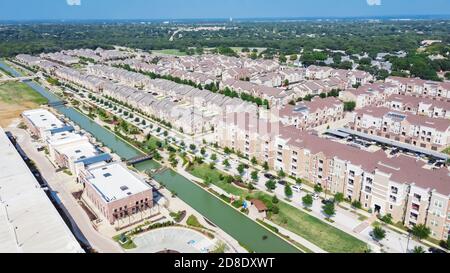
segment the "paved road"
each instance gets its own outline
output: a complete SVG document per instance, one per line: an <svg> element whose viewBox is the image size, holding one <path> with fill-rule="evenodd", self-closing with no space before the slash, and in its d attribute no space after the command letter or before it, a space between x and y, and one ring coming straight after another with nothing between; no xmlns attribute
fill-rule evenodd
<svg viewBox="0 0 450 273"><path fill-rule="evenodd" d="M89 244L98 252L111 253L119 253L123 252L122 248L115 242L112 239L102 235L94 229L85 211L80 207L75 199L72 195L69 189L69 183L75 183L72 181L67 181L62 175L55 172L55 168L45 156L43 153L37 152L35 145L28 133L23 130L15 128L8 128L17 138L18 142L29 158L35 162L43 177L54 192L56 192L57 196L61 201L64 207L63 209L69 213L71 222L74 229L75 236L82 241Z"/></svg>

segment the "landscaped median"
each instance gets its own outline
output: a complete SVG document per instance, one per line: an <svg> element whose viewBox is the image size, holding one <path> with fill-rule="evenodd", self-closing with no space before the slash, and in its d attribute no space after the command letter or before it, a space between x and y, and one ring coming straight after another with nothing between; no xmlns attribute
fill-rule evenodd
<svg viewBox="0 0 450 273"><path fill-rule="evenodd" d="M268 212L268 217L272 222L300 236L328 252L341 253L358 253L367 251L367 244L353 236L330 225L317 218L306 213L299 209L292 206L285 202L280 201L275 204L273 202L273 197L266 193L258 191L250 191L239 188L235 186L231 183L227 183L226 179L227 175L215 169L211 169L209 165L205 164L194 164L187 169L191 174L204 180L206 180L229 193L247 200L255 198L264 202L268 208L278 207L277 213Z"/></svg>

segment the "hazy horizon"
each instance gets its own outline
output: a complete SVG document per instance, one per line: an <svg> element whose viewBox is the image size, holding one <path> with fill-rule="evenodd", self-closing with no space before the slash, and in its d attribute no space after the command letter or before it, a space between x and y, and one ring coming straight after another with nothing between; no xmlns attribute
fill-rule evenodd
<svg viewBox="0 0 450 273"><path fill-rule="evenodd" d="M444 0L347 0L343 1L329 0L224 0L188 0L154 0L150 1L142 0L42 0L38 1L24 0L17 0L4 2L0 11L0 21L64 21L111 20L204 20L233 18L237 20L260 19L296 19L319 18L371 18L396 17L400 18L415 17L450 17L450 1Z"/></svg>

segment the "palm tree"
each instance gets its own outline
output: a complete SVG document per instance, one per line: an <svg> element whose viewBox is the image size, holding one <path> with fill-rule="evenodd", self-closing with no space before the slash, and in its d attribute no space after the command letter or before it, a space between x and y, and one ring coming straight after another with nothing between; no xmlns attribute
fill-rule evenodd
<svg viewBox="0 0 450 273"><path fill-rule="evenodd" d="M413 250L412 249L412 253L419 253L417 254L421 253L425 253L425 251L422 246L415 246Z"/></svg>

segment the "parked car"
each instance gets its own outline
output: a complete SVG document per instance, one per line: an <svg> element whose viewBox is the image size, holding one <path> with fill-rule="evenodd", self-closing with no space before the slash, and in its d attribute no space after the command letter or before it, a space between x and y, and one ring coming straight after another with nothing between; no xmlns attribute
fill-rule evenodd
<svg viewBox="0 0 450 273"><path fill-rule="evenodd" d="M330 199L324 199L323 201L322 199L322 204L326 205L334 203L334 200Z"/></svg>
<svg viewBox="0 0 450 273"><path fill-rule="evenodd" d="M283 180L279 180L278 183L278 184L283 185L283 186L287 184L287 182Z"/></svg>
<svg viewBox="0 0 450 273"><path fill-rule="evenodd" d="M430 247L429 250L430 253L438 253L436 254L448 253L443 250L435 247Z"/></svg>
<svg viewBox="0 0 450 273"><path fill-rule="evenodd" d="M268 179L274 179L275 177L275 176L269 173L265 173L267 174L264 174L264 178L265 177Z"/></svg>
<svg viewBox="0 0 450 273"><path fill-rule="evenodd" d="M292 189L294 191L300 193L302 188L301 184L297 184L293 186Z"/></svg>
<svg viewBox="0 0 450 273"><path fill-rule="evenodd" d="M313 193L312 196L314 200L315 200L319 199L319 195L317 193Z"/></svg>

